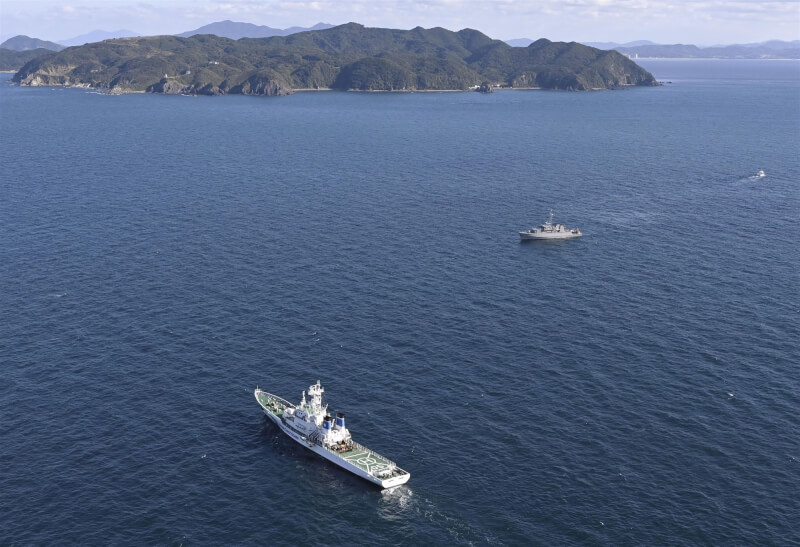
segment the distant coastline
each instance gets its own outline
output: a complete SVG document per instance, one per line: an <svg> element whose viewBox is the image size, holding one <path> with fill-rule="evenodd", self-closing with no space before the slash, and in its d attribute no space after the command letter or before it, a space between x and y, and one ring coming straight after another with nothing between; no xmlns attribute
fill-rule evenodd
<svg viewBox="0 0 800 547"><path fill-rule="evenodd" d="M756 61L763 61L767 62L778 61L791 61L800 62L800 58L732 58L710 57L640 57L631 59L635 62L641 60L649 60L686 61L749 61L747 62Z"/></svg>
<svg viewBox="0 0 800 547"><path fill-rule="evenodd" d="M627 56L633 60L644 58L658 58L731 59L747 59L751 60L762 59L800 59L800 40L787 41L773 40L757 43L735 44L715 46L698 46L691 44L658 44L644 39L626 43L602 42L584 42L584 45L604 50L614 50ZM533 42L529 39L514 39L506 41L511 45L524 47Z"/></svg>

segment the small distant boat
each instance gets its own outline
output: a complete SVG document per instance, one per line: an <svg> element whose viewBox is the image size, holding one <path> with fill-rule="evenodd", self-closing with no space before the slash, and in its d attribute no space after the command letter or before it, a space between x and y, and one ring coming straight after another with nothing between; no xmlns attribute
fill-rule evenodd
<svg viewBox="0 0 800 547"><path fill-rule="evenodd" d="M756 175L756 178L762 178L766 176L765 171L763 170L759 170Z"/></svg>
<svg viewBox="0 0 800 547"><path fill-rule="evenodd" d="M554 213L551 209L548 220L537 228L532 228L528 230L519 232L521 240L553 240L568 239L581 236L582 234L578 228L570 229L562 224L553 224Z"/></svg>
<svg viewBox="0 0 800 547"><path fill-rule="evenodd" d="M363 446L353 440L349 431L345 426L344 414L337 412L335 420L328 412L328 405L321 403L324 390L319 381L314 385L309 386L308 394L311 399L307 401L305 391L299 405L295 405L284 399L259 389L255 390L254 395L265 414L269 418L288 436L305 447L344 469L383 488L388 488L406 483L410 477L410 473L400 468L394 462Z"/></svg>

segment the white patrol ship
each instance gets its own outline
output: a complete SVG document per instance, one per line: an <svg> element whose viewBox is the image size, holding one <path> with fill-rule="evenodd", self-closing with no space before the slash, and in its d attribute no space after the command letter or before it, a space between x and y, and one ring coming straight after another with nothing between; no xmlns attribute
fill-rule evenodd
<svg viewBox="0 0 800 547"><path fill-rule="evenodd" d="M310 386L308 392L311 401L306 401L306 392L303 392L301 403L296 406L286 400L257 388L254 395L266 415L292 439L337 465L383 488L388 488L406 483L410 477L410 473L400 468L393 462L353 441L350 433L345 426L344 414L337 413L335 420L327 413L327 405L322 405L322 394L324 390L319 381L314 385Z"/></svg>

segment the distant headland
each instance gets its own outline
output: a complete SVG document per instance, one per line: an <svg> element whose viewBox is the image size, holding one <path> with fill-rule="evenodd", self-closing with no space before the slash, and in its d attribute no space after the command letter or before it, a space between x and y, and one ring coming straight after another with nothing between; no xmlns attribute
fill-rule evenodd
<svg viewBox="0 0 800 547"><path fill-rule="evenodd" d="M717 46L701 47L690 44L658 44L645 40L640 40L621 44L612 42L584 42L585 45L605 50L613 49L633 59L643 58L696 59L800 59L800 40L787 41L773 40L757 43L722 45ZM511 45L524 47L534 41L530 39L514 39L506 41Z"/></svg>
<svg viewBox="0 0 800 547"><path fill-rule="evenodd" d="M234 94L285 95L299 89L323 89L377 91L418 91L488 89L500 87L564 90L587 90L659 85L652 74L616 51L605 51L573 42L565 43L540 39L525 47L514 47L469 28L456 32L440 28L403 30L365 27L355 22L335 27L264 38L244 38L236 40L212 35L137 37L104 40L45 54L28 61L12 79L19 84L27 86L77 86L104 90L114 93L140 92L209 95Z"/></svg>

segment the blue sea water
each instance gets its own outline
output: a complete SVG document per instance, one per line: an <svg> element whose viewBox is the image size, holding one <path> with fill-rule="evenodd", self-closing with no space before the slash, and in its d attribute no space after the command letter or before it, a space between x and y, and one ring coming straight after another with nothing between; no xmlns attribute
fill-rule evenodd
<svg viewBox="0 0 800 547"><path fill-rule="evenodd" d="M639 61L666 85L625 91L373 94L310 92L283 98L104 95L76 89L15 87L5 74L0 86L0 545L421 545L723 545L800 543L800 252L800 64L796 61ZM383 492L297 446L264 418L251 392L257 386L294 401L319 378L332 409L345 412L354 437L412 472L409 484ZM559 222L582 229L585 237L561 243L520 243L516 232L541 223L552 207Z"/></svg>

